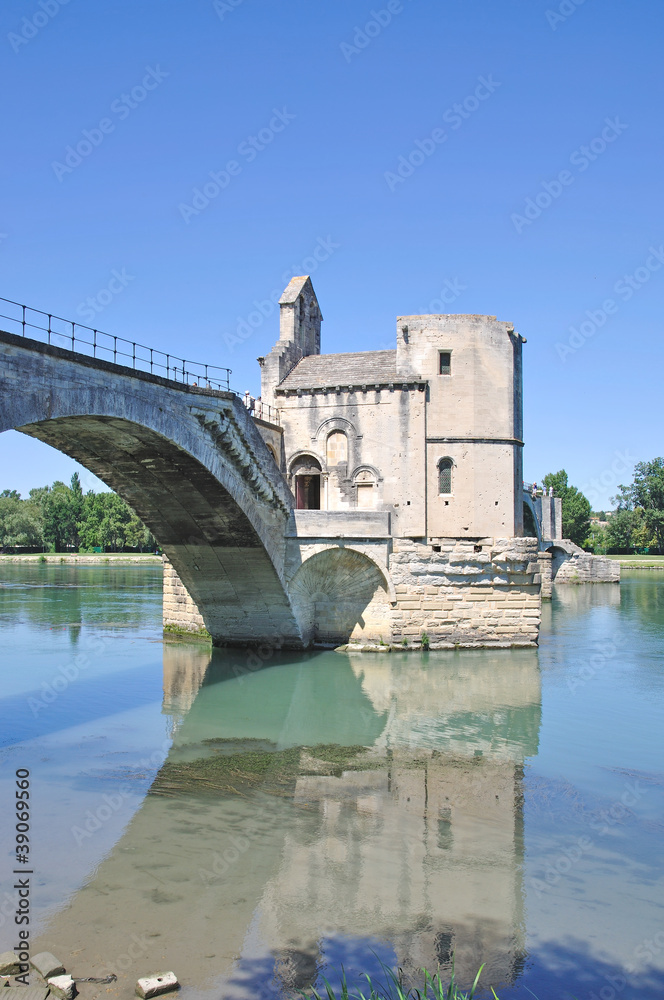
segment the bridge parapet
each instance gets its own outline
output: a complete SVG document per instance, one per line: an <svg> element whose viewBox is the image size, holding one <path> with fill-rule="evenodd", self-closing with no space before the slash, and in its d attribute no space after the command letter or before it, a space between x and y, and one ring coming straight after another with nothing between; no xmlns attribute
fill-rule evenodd
<svg viewBox="0 0 664 1000"><path fill-rule="evenodd" d="M302 648L302 633L286 588L284 538L294 500L244 403L231 391L209 390L173 382L152 373L135 370L16 335L0 331L0 431L13 428L43 441L79 461L128 502L155 535L215 641L240 644L266 641L279 646Z"/></svg>

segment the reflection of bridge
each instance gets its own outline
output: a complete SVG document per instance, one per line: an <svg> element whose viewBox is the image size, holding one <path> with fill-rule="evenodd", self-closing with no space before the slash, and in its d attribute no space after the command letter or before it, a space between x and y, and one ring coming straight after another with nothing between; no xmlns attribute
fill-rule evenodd
<svg viewBox="0 0 664 1000"><path fill-rule="evenodd" d="M292 662L275 653L269 669L246 673L246 655L178 645L164 649L164 711L178 718L171 753L147 797L117 845L67 907L53 919L35 946L75 957L72 967L92 975L119 972L118 997L147 969L173 966L184 985L230 997L252 994L276 973L286 987L306 987L339 947L347 969L350 947L354 964L371 962L376 940L387 942L395 963L412 972L423 965L449 972L452 951L461 980L471 980L482 962L487 962L486 981L498 986L515 981L524 949L522 770L524 758L537 752L540 717L540 681L536 653L475 652L423 664L398 656L384 658L326 653ZM124 969L110 969L114 956L126 956L134 934L144 947ZM215 772L215 762L232 753L232 771ZM245 994L238 980L257 978Z"/></svg>

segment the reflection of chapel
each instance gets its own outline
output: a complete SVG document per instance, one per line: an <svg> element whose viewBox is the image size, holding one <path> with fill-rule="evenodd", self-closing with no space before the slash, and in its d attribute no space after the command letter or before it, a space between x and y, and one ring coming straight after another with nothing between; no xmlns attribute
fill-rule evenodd
<svg viewBox="0 0 664 1000"><path fill-rule="evenodd" d="M262 401L279 409L282 431L281 456L271 449L288 479L299 509L390 513L391 535L414 537L508 537L522 534L522 437L521 354L523 339L509 324L490 316L464 315L407 316L398 318L396 350L320 355L321 312L309 276L293 278L280 299L280 339L267 356L258 360L262 369Z"/></svg>

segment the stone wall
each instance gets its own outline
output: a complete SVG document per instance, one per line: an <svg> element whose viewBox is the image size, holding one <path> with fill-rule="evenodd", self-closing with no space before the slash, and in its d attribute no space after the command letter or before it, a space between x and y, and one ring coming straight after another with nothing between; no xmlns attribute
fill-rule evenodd
<svg viewBox="0 0 664 1000"><path fill-rule="evenodd" d="M206 629L205 622L196 605L168 559L163 556L163 627L172 626L195 633Z"/></svg>
<svg viewBox="0 0 664 1000"><path fill-rule="evenodd" d="M607 557L594 555L581 550L570 555L563 552L562 556L558 554L560 550L554 550L553 563L554 582L558 584L565 583L620 583L620 563Z"/></svg>
<svg viewBox="0 0 664 1000"><path fill-rule="evenodd" d="M552 595L552 556L550 552L538 552L538 560L540 569L541 583L541 595L542 599L551 599Z"/></svg>
<svg viewBox="0 0 664 1000"><path fill-rule="evenodd" d="M537 643L541 614L540 579L536 540L531 538L481 539L476 542L441 538L426 544L404 539L396 540L390 562L390 571L398 599L392 611L392 640L418 641L426 631L432 648L490 646L531 646Z"/></svg>
<svg viewBox="0 0 664 1000"><path fill-rule="evenodd" d="M328 645L380 645L385 649L405 643L418 647L425 632L433 649L454 648L536 646L541 616L540 573L536 539L527 538L466 540L430 539L429 543L408 539L393 539L391 554L384 538L333 540L306 538L289 538L288 587L306 643ZM164 622L195 632L204 627L203 620L171 565L164 561Z"/></svg>

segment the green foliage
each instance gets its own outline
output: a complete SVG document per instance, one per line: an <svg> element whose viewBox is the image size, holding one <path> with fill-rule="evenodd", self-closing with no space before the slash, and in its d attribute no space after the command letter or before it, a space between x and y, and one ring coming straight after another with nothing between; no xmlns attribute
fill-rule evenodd
<svg viewBox="0 0 664 1000"><path fill-rule="evenodd" d="M47 546L57 552L74 550L100 548L105 551L122 551L126 548L152 551L157 543L145 525L120 497L111 492L95 494L91 491L84 495L78 475L74 473L68 486L60 481L30 491L29 499L23 500L15 490L4 490L0 495L0 549Z"/></svg>
<svg viewBox="0 0 664 1000"><path fill-rule="evenodd" d="M608 545L607 536L607 530L600 525L591 523L588 534L583 546L586 550L591 551L596 554L604 554L607 550Z"/></svg>
<svg viewBox="0 0 664 1000"><path fill-rule="evenodd" d="M631 551L635 546L635 532L640 519L638 514L632 510L620 507L609 519L606 531L608 549L614 549Z"/></svg>
<svg viewBox="0 0 664 1000"><path fill-rule="evenodd" d="M421 635L421 646L423 650L428 650L430 646L430 638L427 632L423 631Z"/></svg>
<svg viewBox="0 0 664 1000"><path fill-rule="evenodd" d="M0 495L0 548L12 548L16 546L37 546L42 544L43 528L43 519L40 505L32 501L22 501L20 495L16 491L4 490Z"/></svg>
<svg viewBox="0 0 664 1000"><path fill-rule="evenodd" d="M664 458L658 457L652 460L635 464L633 482L627 486L621 484L618 488L618 494L611 499L617 506L615 513L611 516L607 530L612 548L631 549L655 548L664 553Z"/></svg>
<svg viewBox="0 0 664 1000"><path fill-rule="evenodd" d="M402 970L394 971L381 963L386 979L385 983L374 983L369 975L365 973L364 977L367 981L368 991L350 992L345 973L342 967L341 986L337 993L327 978L323 979L325 990L324 994L312 987L309 993L302 990L298 991L305 1000L474 1000L484 964L480 968L469 992L463 992L455 981L455 974L453 965L450 982L446 986L438 972L432 974L425 969L421 969L424 979L422 988L408 987L404 983ZM499 1000L492 987L491 991L493 998Z"/></svg>
<svg viewBox="0 0 664 1000"><path fill-rule="evenodd" d="M554 495L562 499L562 525L563 537L569 539L582 547L589 534L591 506L587 498L575 487L568 485L568 476L564 469L554 473L548 473L542 481L545 488L553 487Z"/></svg>

